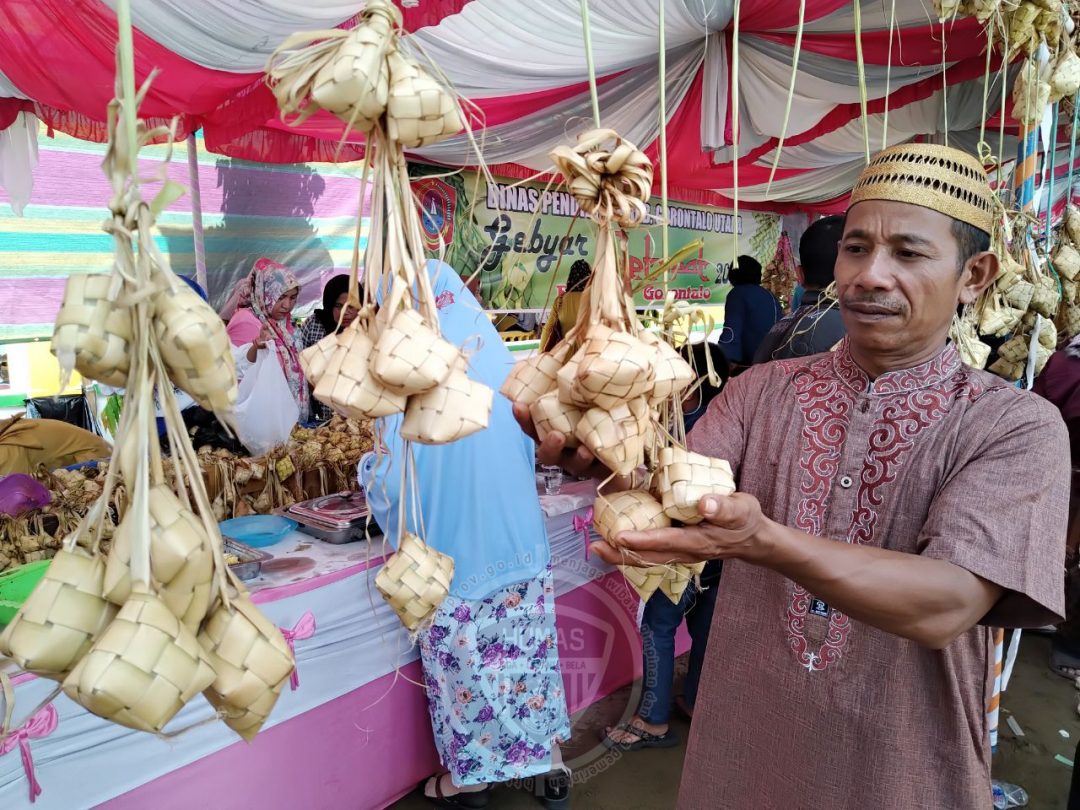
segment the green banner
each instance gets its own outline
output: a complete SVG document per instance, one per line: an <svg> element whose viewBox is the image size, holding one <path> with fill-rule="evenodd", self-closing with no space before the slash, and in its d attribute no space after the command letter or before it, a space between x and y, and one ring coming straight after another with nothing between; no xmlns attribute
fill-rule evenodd
<svg viewBox="0 0 1080 810"><path fill-rule="evenodd" d="M414 166L414 188L423 208L423 225L429 248L436 252L441 237L447 262L465 277L480 269L480 293L489 309L528 310L547 308L566 283L571 265L579 259L593 261L595 225L580 212L570 193L539 183L516 183L500 180L490 185L477 173L461 173L446 177L421 176L433 173L432 167ZM738 253L755 257L764 266L773 257L781 229L778 215L741 211L737 219L730 210L702 207L672 200L669 205L669 250L671 255L698 239L704 245L688 256L669 274L668 285L678 299L694 301L704 306L722 304L729 288L728 276L733 256L733 232L738 231ZM664 258L661 227L657 224L628 231L629 266L638 306L655 306L663 297L663 279L647 280ZM649 213L659 220L661 208L658 198L649 202Z"/></svg>

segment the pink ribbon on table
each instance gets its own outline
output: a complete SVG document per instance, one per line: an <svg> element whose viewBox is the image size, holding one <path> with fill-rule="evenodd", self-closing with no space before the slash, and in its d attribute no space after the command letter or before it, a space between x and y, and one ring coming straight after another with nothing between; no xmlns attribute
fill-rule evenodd
<svg viewBox="0 0 1080 810"><path fill-rule="evenodd" d="M294 657L294 667L290 677L291 690L295 691L299 685L298 669L295 665L295 641L313 638L316 628L315 618L311 611L306 611L291 630L279 627Z"/></svg>
<svg viewBox="0 0 1080 810"><path fill-rule="evenodd" d="M25 775L29 783L31 804L42 793L42 789L36 778L32 754L29 743L30 739L38 739L46 737L54 731L58 724L58 714L55 708L50 704L41 709L20 727L12 731L5 737L0 740L0 757L19 747Z"/></svg>
<svg viewBox="0 0 1080 810"><path fill-rule="evenodd" d="M590 541L590 532L593 525L594 510L591 506L583 515L573 515L573 527L575 532L581 533L583 538L585 553L585 559L589 561L590 555L589 545Z"/></svg>

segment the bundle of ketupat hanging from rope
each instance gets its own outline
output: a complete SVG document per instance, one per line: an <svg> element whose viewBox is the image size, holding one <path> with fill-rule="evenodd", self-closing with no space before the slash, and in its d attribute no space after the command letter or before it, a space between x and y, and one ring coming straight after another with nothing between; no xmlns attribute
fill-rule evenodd
<svg viewBox="0 0 1080 810"><path fill-rule="evenodd" d="M617 236L615 227L634 228L645 224L654 171L647 156L612 130L596 129L582 133L574 147L560 146L551 155L568 189L597 226L597 249L592 275L584 291L577 323L556 347L517 363L500 392L513 401L528 406L541 441L553 430L566 436L568 448L583 444L616 475L632 475L648 460L650 467L646 487L597 498L596 530L614 545L620 532L667 527L675 520L685 523L699 522L697 503L705 493L730 494L735 488L727 462L688 452L670 432L671 418L681 418L681 397L697 375L667 340L642 326L629 291L625 245ZM629 565L619 567L644 600L659 588L677 603L691 578L704 567L676 564L641 568Z"/></svg>
<svg viewBox="0 0 1080 810"><path fill-rule="evenodd" d="M371 187L371 227L363 258L363 301L359 295L359 227L354 251L350 300L360 313L341 334L333 334L303 353L301 360L316 397L342 415L357 419L376 419L401 414L402 455L409 457L409 441L435 445L453 442L487 427L495 393L469 377L466 354L442 337L426 255L419 210L410 185L404 150L429 144L458 133L466 124L459 97L410 55L399 11L389 0L371 0L350 31L320 31L292 36L271 57L266 72L283 116L295 124L323 108L366 137L362 188ZM402 519L396 549L375 583L409 630L420 628L447 594L454 561L431 548L417 534L407 534ZM401 504L409 500L410 482L402 481ZM403 477L412 467L402 464Z"/></svg>
<svg viewBox="0 0 1080 810"><path fill-rule="evenodd" d="M100 495L55 556L45 576L0 637L0 651L26 670L60 683L65 694L92 713L131 728L159 733L186 703L202 691L221 719L245 739L251 739L264 723L293 667L293 655L279 630L261 614L225 565L221 538L173 392L173 382L228 425L238 389L227 335L217 314L174 274L154 243L154 218L182 189L167 181L150 204L143 199L136 169L138 148L157 138L175 139L170 128L147 129L135 116L152 76L133 99L120 90L109 108L109 147L103 168L113 187L106 227L116 245L113 270L89 283L77 276L69 283L57 322L54 349L64 368L125 386L126 394L113 457ZM127 502L107 559L102 552L112 495L122 483ZM155 418L155 400L161 406L172 449L172 487L167 482Z"/></svg>

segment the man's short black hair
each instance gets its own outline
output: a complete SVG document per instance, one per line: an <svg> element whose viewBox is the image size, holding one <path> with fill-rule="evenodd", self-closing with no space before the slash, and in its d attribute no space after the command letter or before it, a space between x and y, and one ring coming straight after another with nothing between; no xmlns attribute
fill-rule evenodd
<svg viewBox="0 0 1080 810"><path fill-rule="evenodd" d="M759 262L751 256L747 255L740 255L737 260L738 267L732 267L729 276L729 280L732 285L751 284L757 285L761 283L762 277L762 268Z"/></svg>
<svg viewBox="0 0 1080 810"><path fill-rule="evenodd" d="M844 217L840 215L831 215L819 219L810 225L801 237L799 245L800 261L803 270L805 287L811 289L824 289L834 281L834 268L838 253L838 245L843 235Z"/></svg>
<svg viewBox="0 0 1080 810"><path fill-rule="evenodd" d="M958 272L962 272L967 261L978 254L989 250L991 242L990 234L968 223L953 218L951 225L952 234L956 240L958 248Z"/></svg>

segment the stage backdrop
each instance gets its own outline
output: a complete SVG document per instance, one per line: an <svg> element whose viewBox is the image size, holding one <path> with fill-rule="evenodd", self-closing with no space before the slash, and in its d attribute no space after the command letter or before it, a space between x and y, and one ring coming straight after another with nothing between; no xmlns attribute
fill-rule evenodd
<svg viewBox="0 0 1080 810"><path fill-rule="evenodd" d="M579 258L591 262L595 251L592 223L580 213L569 193L539 182L518 182L498 178L491 185L474 172L432 177L430 167L414 166L414 186L423 208L424 229L431 249L437 249L440 237L447 246L447 261L464 276L480 270L481 293L491 309L530 310L546 308L565 284L572 264ZM678 297L708 305L721 304L726 296L733 251L733 235L737 229L739 253L755 256L764 266L773 256L781 229L778 215L741 211L736 221L733 211L669 202L669 240L671 254L695 240L703 240L703 247L684 261L668 284ZM630 269L639 306L655 305L663 296L661 281L645 282L650 270L663 259L661 228L656 224L629 231ZM649 204L650 214L659 217L661 206L657 196Z"/></svg>

